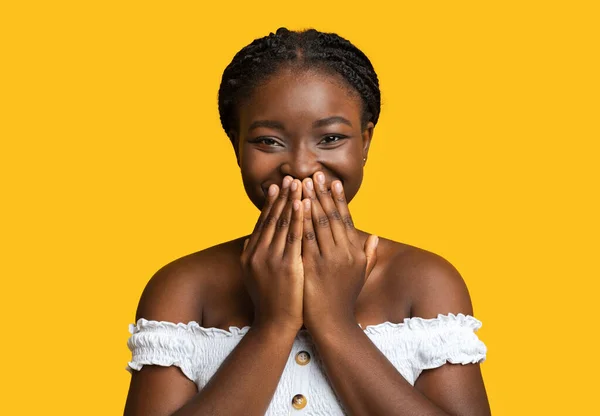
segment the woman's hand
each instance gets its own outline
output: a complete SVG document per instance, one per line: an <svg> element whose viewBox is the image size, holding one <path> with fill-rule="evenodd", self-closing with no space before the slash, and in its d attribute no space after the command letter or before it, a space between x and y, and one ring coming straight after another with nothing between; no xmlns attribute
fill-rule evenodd
<svg viewBox="0 0 600 416"><path fill-rule="evenodd" d="M303 181L303 193L306 198L303 202L304 219L303 224L302 257L304 268L304 325L310 330L318 326L325 326L343 322L356 324L354 312L356 300L376 262L376 250L378 239L375 235L370 235L363 246L358 232L355 228L348 208L341 182L337 180L331 183L331 192L327 189L324 174L318 171L313 177L314 181L309 178Z"/></svg>
<svg viewBox="0 0 600 416"><path fill-rule="evenodd" d="M281 191L273 183L269 188L266 202L252 234L245 242L241 260L244 273L244 281L255 307L253 327L257 327L274 324L297 332L303 325L303 297L304 275L301 253L302 241L303 211L301 205L302 184L288 176L283 179Z"/></svg>

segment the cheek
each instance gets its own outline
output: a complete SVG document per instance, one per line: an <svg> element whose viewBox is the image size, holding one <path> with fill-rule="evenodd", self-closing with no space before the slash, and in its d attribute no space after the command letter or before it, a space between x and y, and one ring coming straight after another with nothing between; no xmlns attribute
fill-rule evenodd
<svg viewBox="0 0 600 416"><path fill-rule="evenodd" d="M362 183L363 175L362 167L360 170L356 172L344 182L344 190L346 197L348 203L354 198L358 191Z"/></svg>
<svg viewBox="0 0 600 416"><path fill-rule="evenodd" d="M242 179L245 191L247 195L254 205L260 210L261 210L265 203L266 197L262 188L265 183L272 168L265 158L255 157L246 157L242 159L241 167L240 165Z"/></svg>
<svg viewBox="0 0 600 416"><path fill-rule="evenodd" d="M353 148L352 151L346 153L343 157L343 159L338 160L338 164L337 168L333 168L339 173L344 184L344 189L348 203L357 194L363 179L363 172L362 153L360 148Z"/></svg>
<svg viewBox="0 0 600 416"><path fill-rule="evenodd" d="M261 211L266 201L266 197L259 184L255 181L250 178L243 176L243 183L245 191L248 197L255 206Z"/></svg>
<svg viewBox="0 0 600 416"><path fill-rule="evenodd" d="M275 167L274 158L263 154L258 153L257 155L249 154L243 158L240 166L242 175L245 183L251 184L254 183L254 185L260 187L273 170Z"/></svg>

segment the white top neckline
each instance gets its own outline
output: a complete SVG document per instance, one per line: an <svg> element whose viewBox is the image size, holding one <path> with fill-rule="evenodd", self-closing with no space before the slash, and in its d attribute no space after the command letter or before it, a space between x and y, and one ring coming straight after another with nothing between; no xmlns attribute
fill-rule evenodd
<svg viewBox="0 0 600 416"><path fill-rule="evenodd" d="M440 315L436 318L424 318L416 317L406 318L400 323L385 322L362 329L373 343L408 382L413 386L422 371L439 367L447 363L464 365L484 362L488 349L475 333L481 326L481 322L472 316L461 314ZM228 331L220 328L204 328L194 321L186 323L177 323L140 318L135 325L130 325L131 336L127 342L133 357L126 368L130 371L141 370L144 365L178 366L185 376L195 383L199 391L204 387L248 331L250 326L239 327L231 326ZM345 413L334 392L325 373L322 361L313 339L307 330L300 330L295 338L280 380L265 416L283 415L314 416L341 416ZM305 408L298 410L292 407L292 398L299 393L309 401ZM311 358L307 365L299 365L295 357L301 353Z"/></svg>
<svg viewBox="0 0 600 416"><path fill-rule="evenodd" d="M482 323L471 315L465 315L461 313L455 314L450 313L446 315L440 314L435 318L428 318L414 317L404 318L403 322L397 323L387 321L377 324L367 325L364 329L360 323L356 324L367 334L374 334L389 329L396 329L401 330L402 328L417 329L440 327L453 322L470 327L470 328L475 331L482 327ZM203 327L196 321L189 321L187 324L183 322L175 323L167 321L147 320L144 318L139 318L136 324L129 324L129 330L130 334L134 334L142 327L151 327L160 326L169 327L173 329L178 328L202 332L208 334L218 334L226 336L236 336L245 335L252 326L247 326L239 327L230 325L228 330L215 327ZM308 333L308 329L301 329L297 333Z"/></svg>

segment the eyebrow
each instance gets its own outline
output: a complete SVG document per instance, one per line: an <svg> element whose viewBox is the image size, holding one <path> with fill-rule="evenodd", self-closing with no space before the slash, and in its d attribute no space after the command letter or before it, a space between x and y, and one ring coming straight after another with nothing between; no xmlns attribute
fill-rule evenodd
<svg viewBox="0 0 600 416"><path fill-rule="evenodd" d="M333 124L340 123L347 125L352 127L352 123L347 119L343 117L339 116L330 117L318 120L313 123L313 128L319 128L328 126ZM257 120L252 123L249 127L248 131L252 131L254 129L262 127L275 129L284 131L285 129L284 125L280 122L272 120Z"/></svg>
<svg viewBox="0 0 600 416"><path fill-rule="evenodd" d="M280 130L285 130L285 129L283 124L277 121L267 120L257 120L252 123L249 127L248 131L252 131L252 130L257 128L262 127L270 128Z"/></svg>
<svg viewBox="0 0 600 416"><path fill-rule="evenodd" d="M339 116L333 116L324 119L318 120L313 123L313 128L317 128L324 127L334 124L340 123L348 125L348 126L352 127L352 123L347 119L343 117Z"/></svg>

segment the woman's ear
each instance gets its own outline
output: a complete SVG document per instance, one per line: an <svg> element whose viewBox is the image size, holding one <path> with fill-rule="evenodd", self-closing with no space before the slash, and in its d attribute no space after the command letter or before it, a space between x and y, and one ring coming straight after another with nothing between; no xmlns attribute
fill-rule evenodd
<svg viewBox="0 0 600 416"><path fill-rule="evenodd" d="M368 122L365 128L362 133L363 147L363 157L364 163L362 164L366 163L366 160L368 156L368 153L374 132L374 125L372 122Z"/></svg>
<svg viewBox="0 0 600 416"><path fill-rule="evenodd" d="M233 146L236 157L236 162L237 160L238 167L240 167L240 162L239 141L239 136L237 132L233 130L229 130L228 136Z"/></svg>

